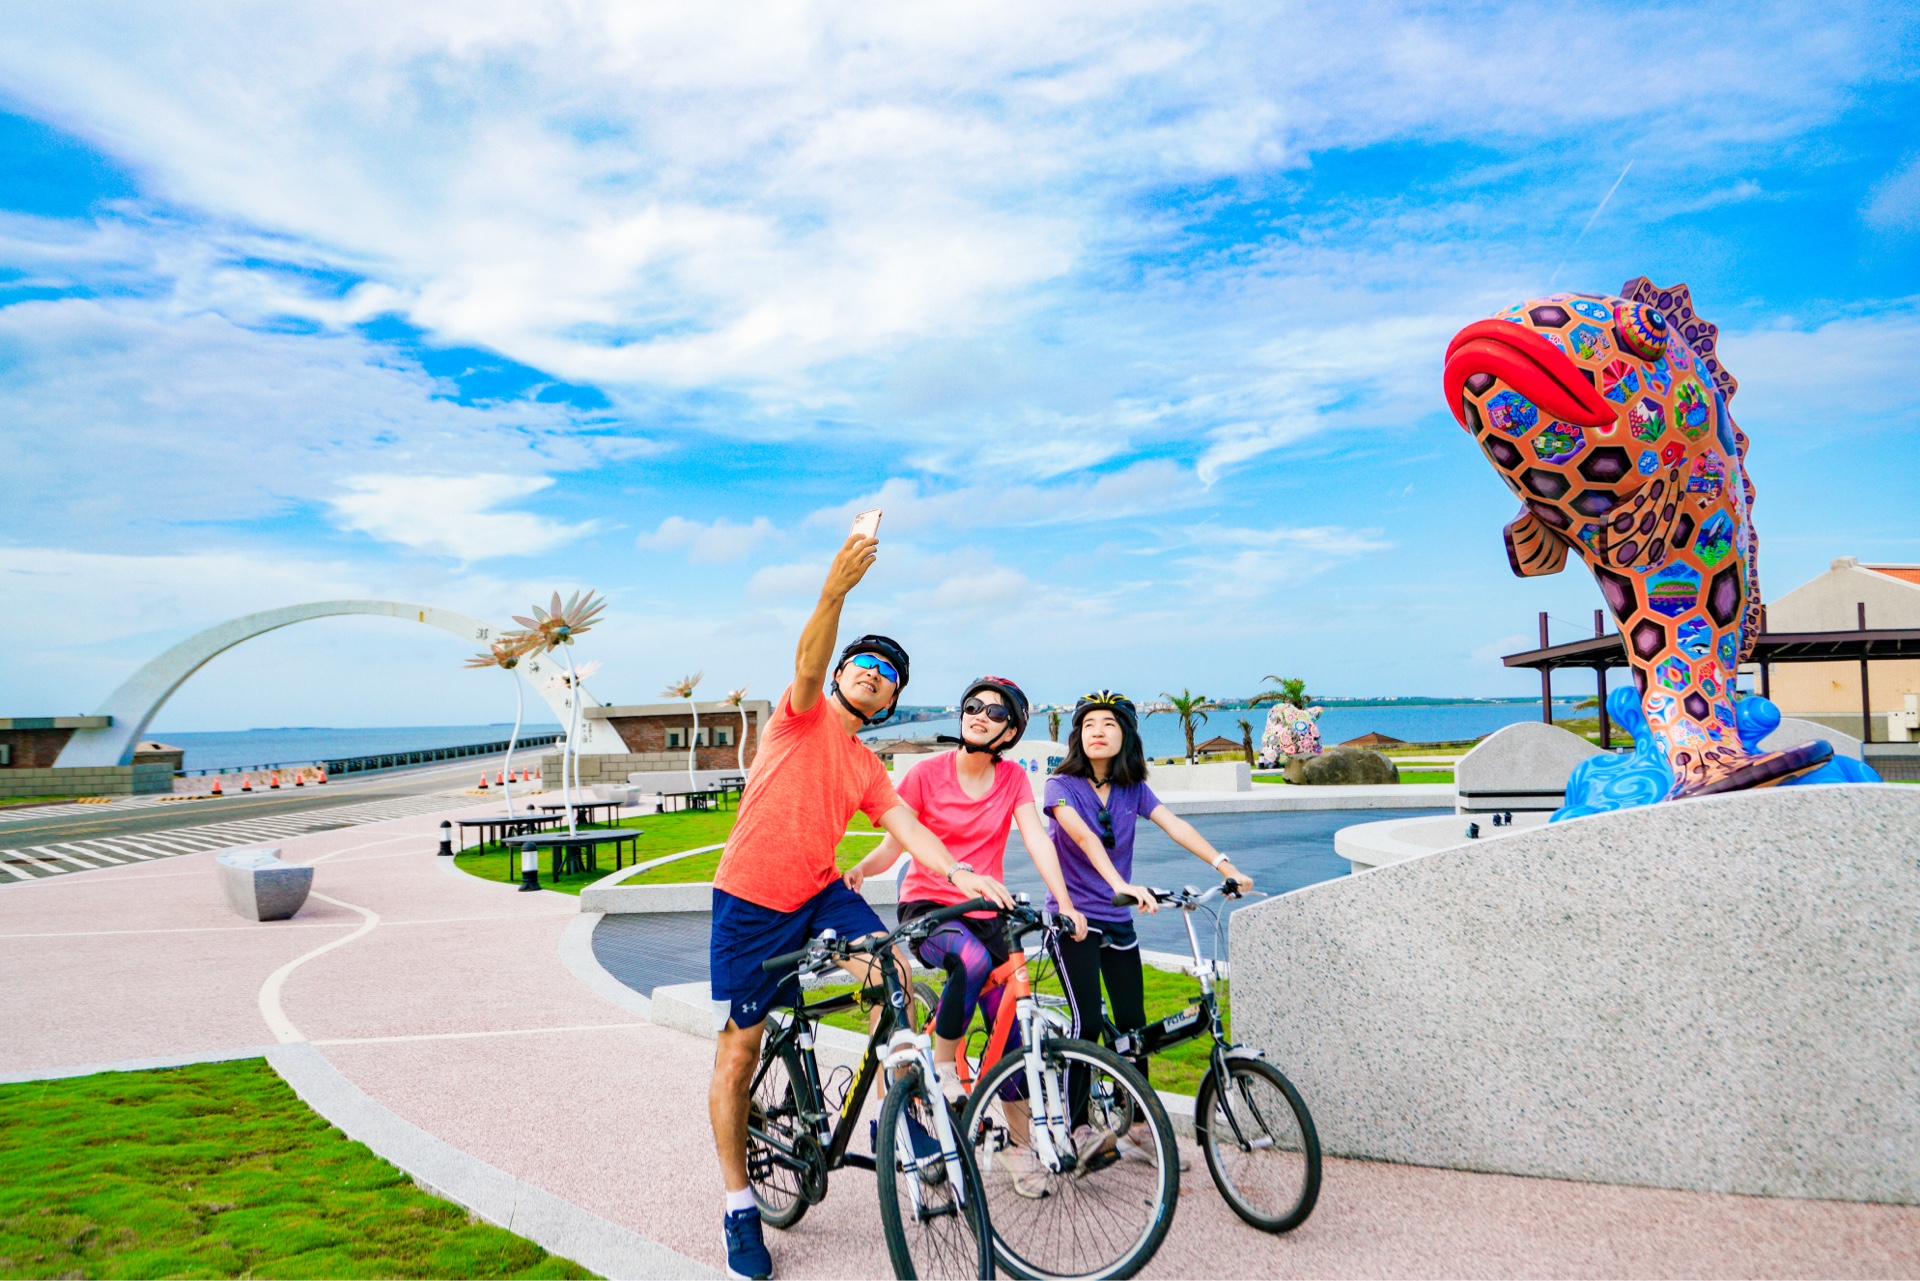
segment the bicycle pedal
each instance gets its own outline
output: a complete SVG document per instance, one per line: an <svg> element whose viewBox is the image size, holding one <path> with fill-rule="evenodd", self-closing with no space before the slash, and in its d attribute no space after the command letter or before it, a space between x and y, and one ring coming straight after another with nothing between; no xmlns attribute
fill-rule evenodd
<svg viewBox="0 0 1920 1281"><path fill-rule="evenodd" d="M1123 1158L1117 1150L1110 1150L1095 1155L1080 1163L1076 1173L1082 1176L1098 1172L1119 1163Z"/></svg>

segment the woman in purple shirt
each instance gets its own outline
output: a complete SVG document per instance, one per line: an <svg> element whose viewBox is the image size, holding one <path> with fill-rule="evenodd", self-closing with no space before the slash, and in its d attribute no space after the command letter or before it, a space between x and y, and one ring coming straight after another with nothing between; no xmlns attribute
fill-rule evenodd
<svg viewBox="0 0 1920 1281"><path fill-rule="evenodd" d="M1055 933L1051 946L1073 1013L1075 1037L1098 1032L1103 977L1116 1028L1124 1034L1145 1026L1144 986L1138 940L1129 908L1110 905L1115 894L1129 895L1142 911L1157 912L1157 903L1146 889L1131 883L1135 824L1143 818L1159 825L1171 839L1211 866L1215 872L1250 888L1253 879L1240 871L1187 822L1170 812L1146 785L1147 768L1134 705L1127 697L1104 690L1082 697L1075 708L1066 758L1047 781L1042 809L1052 817L1052 833L1067 890L1096 933L1080 941ZM1121 1137L1121 1154L1151 1159L1152 1154ZM1149 1069L1145 1055L1131 1057L1144 1077Z"/></svg>

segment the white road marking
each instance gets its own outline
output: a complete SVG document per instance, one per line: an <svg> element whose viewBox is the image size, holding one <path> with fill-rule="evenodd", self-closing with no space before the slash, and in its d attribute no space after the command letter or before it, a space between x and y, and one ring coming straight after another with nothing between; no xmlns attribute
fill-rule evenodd
<svg viewBox="0 0 1920 1281"><path fill-rule="evenodd" d="M380 916L373 911L312 891L310 896L357 912L364 918L361 926L350 934L327 943L286 963L271 974L259 990L258 1003L262 1015L280 1043L292 1043L306 1039L285 1015L280 1002L280 994L287 977L302 964L366 935L380 924Z"/></svg>
<svg viewBox="0 0 1920 1281"><path fill-rule="evenodd" d="M71 850L86 857L103 860L111 864L120 865L127 861L123 858L115 857L110 854L93 850L84 846L70 843L62 843L59 848Z"/></svg>
<svg viewBox="0 0 1920 1281"><path fill-rule="evenodd" d="M558 1027L367 1037L334 1038L314 1040L311 1044L319 1046L390 1043L534 1035L549 1033L615 1030L653 1027L652 1023L634 1023L583 1025Z"/></svg>
<svg viewBox="0 0 1920 1281"><path fill-rule="evenodd" d="M32 846L28 848L39 854L43 855L47 858L72 863L81 868L88 870L95 870L96 865L82 860L74 856L62 853L48 846Z"/></svg>
<svg viewBox="0 0 1920 1281"><path fill-rule="evenodd" d="M32 857L23 850L17 849L8 849L0 852L10 861L23 862L42 869L50 875L56 876L65 874L65 870L42 862ZM45 878L28 878L38 880Z"/></svg>

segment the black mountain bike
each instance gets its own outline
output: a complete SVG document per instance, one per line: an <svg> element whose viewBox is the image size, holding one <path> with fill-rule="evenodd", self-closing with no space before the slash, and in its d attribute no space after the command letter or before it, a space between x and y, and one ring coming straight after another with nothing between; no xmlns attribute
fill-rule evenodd
<svg viewBox="0 0 1920 1281"><path fill-rule="evenodd" d="M795 1002L772 1013L751 1092L748 1132L748 1178L764 1221L777 1228L789 1228L826 1195L829 1171L846 1166L875 1171L884 1236L896 1277L989 1278L995 1275L987 1202L970 1147L958 1141L958 1123L944 1102L929 1036L914 1027L915 992L894 961L894 944L916 941L937 926L972 911L992 910L990 901L977 898L921 917L882 937L854 943L826 931L801 950L763 962L765 972L821 973L858 954L875 958L883 983L809 1004L803 988ZM814 1049L814 1031L821 1016L878 1001L882 1012L843 1096L834 1098L823 1084ZM877 1123L872 1157L847 1151L866 1098L883 1067L892 1073Z"/></svg>
<svg viewBox="0 0 1920 1281"><path fill-rule="evenodd" d="M1219 970L1215 960L1202 954L1192 914L1222 895L1238 898L1243 892L1232 879L1203 893L1190 886L1177 893L1149 888L1159 903L1182 910L1201 993L1193 1004L1126 1037L1106 1018L1100 1040L1122 1056L1152 1055L1205 1034L1213 1037L1209 1067L1195 1097L1195 1132L1215 1184L1234 1211L1251 1226L1273 1233L1288 1232L1308 1219L1317 1199L1321 1178L1321 1152L1313 1121L1298 1091L1256 1048L1234 1044L1227 1038L1213 981ZM1114 895L1114 906L1132 906L1131 896ZM1208 907L1215 916L1216 953L1220 920Z"/></svg>

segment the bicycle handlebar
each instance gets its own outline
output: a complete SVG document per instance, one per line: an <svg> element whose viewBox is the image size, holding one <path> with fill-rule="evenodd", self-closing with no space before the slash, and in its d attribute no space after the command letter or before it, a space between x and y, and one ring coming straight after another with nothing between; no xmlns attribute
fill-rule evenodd
<svg viewBox="0 0 1920 1281"><path fill-rule="evenodd" d="M903 925L884 936L868 940L851 942L837 939L822 944L820 940L812 940L801 949L764 960L761 965L762 972L771 973L797 966L817 954L823 958L829 955L845 958L856 952L877 953L886 949L908 932L927 929L976 911L999 910L995 904L982 896L961 903L940 908Z"/></svg>
<svg viewBox="0 0 1920 1281"><path fill-rule="evenodd" d="M1187 891L1176 893L1151 887L1144 887L1158 902L1167 904L1194 905L1219 895L1236 898L1250 892L1243 889L1240 882L1228 877L1221 885L1198 894ZM1135 905L1134 895L1116 892L1111 896L1111 905L1117 907L1129 907Z"/></svg>

